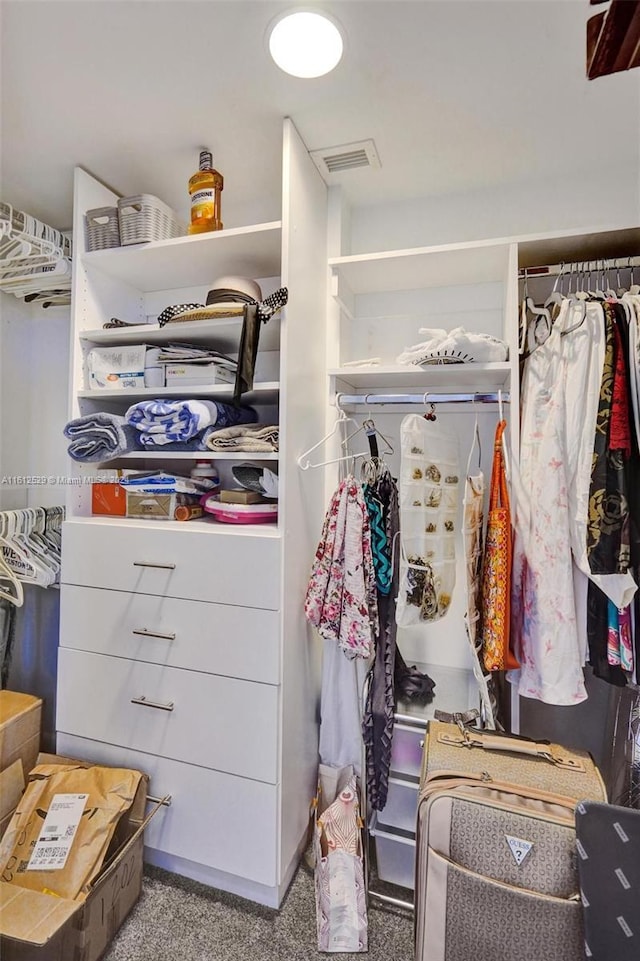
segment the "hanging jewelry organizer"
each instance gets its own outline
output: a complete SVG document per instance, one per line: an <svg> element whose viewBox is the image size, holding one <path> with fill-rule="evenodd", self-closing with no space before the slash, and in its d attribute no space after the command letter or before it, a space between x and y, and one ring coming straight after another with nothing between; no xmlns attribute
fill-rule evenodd
<svg viewBox="0 0 640 961"><path fill-rule="evenodd" d="M32 216L5 203L0 203L0 289L30 303L41 303L43 307L70 305L72 243L69 237Z"/></svg>

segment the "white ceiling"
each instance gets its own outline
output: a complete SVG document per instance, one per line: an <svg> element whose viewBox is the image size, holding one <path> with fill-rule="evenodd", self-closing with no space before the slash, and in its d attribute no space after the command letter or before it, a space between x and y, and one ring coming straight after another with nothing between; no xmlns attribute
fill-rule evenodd
<svg viewBox="0 0 640 961"><path fill-rule="evenodd" d="M71 224L73 166L79 164L123 194L156 193L187 219L187 179L196 168L199 147L210 146L224 178L223 217L226 226L280 218L281 117L291 116L309 149L373 137L383 164L380 170L349 171L337 177L353 205L479 190L495 186L569 177L639 164L640 70L588 82L585 78L585 20L593 12L585 0L336 0L306 6L328 10L344 27L347 50L334 73L315 80L299 80L281 73L266 54L266 25L278 12L301 4L252 0L2 0L2 198L61 228Z"/></svg>

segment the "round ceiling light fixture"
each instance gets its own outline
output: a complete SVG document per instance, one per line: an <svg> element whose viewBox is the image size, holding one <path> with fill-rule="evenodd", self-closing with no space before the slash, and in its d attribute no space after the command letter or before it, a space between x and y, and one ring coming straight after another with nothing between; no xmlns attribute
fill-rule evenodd
<svg viewBox="0 0 640 961"><path fill-rule="evenodd" d="M270 54L279 68L290 75L301 78L315 78L325 75L336 67L342 56L344 45L342 35L335 22L326 15L308 11L296 11L278 18L270 32L268 44Z"/></svg>

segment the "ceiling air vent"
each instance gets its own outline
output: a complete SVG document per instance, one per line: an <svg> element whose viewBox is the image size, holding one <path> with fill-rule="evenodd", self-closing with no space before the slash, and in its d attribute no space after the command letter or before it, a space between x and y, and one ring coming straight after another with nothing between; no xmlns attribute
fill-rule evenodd
<svg viewBox="0 0 640 961"><path fill-rule="evenodd" d="M381 165L374 142L369 140L323 148L318 150L310 151L310 155L315 164L322 175L339 174L347 170L370 167L378 169Z"/></svg>

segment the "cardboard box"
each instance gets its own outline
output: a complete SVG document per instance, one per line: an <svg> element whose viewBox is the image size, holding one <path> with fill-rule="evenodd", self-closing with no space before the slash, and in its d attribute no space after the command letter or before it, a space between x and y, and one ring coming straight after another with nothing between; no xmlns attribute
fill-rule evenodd
<svg viewBox="0 0 640 961"><path fill-rule="evenodd" d="M17 806L25 787L24 773L21 758L16 761L0 773L0 838L2 837Z"/></svg>
<svg viewBox="0 0 640 961"><path fill-rule="evenodd" d="M198 504L201 496L181 493L161 494L155 494L150 492L138 493L127 490L127 517L163 520L173 520L175 516L175 510L179 506Z"/></svg>
<svg viewBox="0 0 640 961"><path fill-rule="evenodd" d="M144 830L153 812L145 818L146 797L148 790L148 778L143 775L131 809L121 819L103 867L85 900L71 900L22 888L0 881L0 956L3 961L98 961L139 897L142 883ZM40 755L38 763L67 763L73 759L49 755Z"/></svg>
<svg viewBox="0 0 640 961"><path fill-rule="evenodd" d="M0 772L20 758L23 770L26 775L35 765L40 747L42 700L31 695L5 690L0 692Z"/></svg>
<svg viewBox="0 0 640 961"><path fill-rule="evenodd" d="M219 498L222 503L252 504L261 503L265 503L266 499L263 495L256 491L249 490L242 488L237 489L224 489L220 491Z"/></svg>
<svg viewBox="0 0 640 961"><path fill-rule="evenodd" d="M92 484L92 514L99 515L126 516L126 490L118 483L105 483L99 482Z"/></svg>

